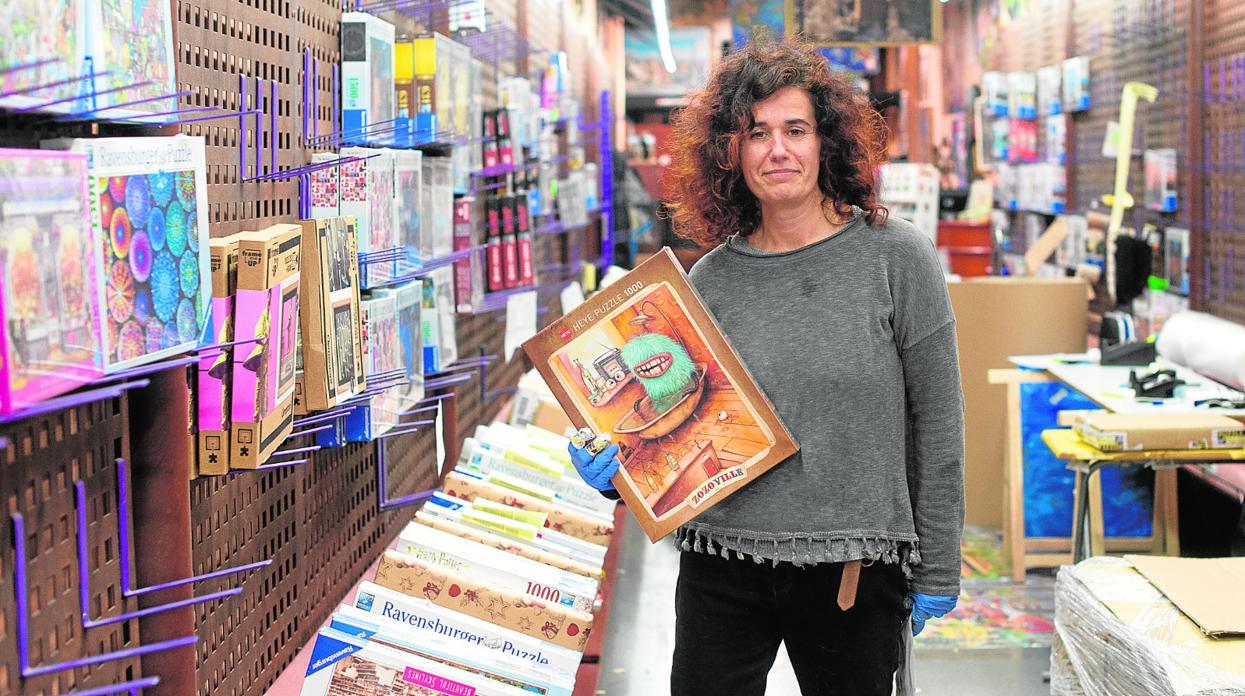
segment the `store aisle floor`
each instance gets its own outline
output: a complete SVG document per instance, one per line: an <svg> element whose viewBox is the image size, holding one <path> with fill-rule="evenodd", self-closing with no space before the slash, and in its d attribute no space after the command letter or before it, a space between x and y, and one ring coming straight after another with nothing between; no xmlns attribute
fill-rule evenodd
<svg viewBox="0 0 1245 696"><path fill-rule="evenodd" d="M668 681L674 637L674 591L677 575L678 551L671 541L650 545L637 524L624 524L624 535L601 664L597 693L604 696L668 696ZM1006 684L1009 696L1036 696L1050 693L1042 678L1049 665L1049 649L1009 649L959 651L925 650L917 652L915 670L919 693L923 696L983 696L997 694L1000 684ZM799 690L785 651L781 651L770 675L767 696L798 696Z"/></svg>

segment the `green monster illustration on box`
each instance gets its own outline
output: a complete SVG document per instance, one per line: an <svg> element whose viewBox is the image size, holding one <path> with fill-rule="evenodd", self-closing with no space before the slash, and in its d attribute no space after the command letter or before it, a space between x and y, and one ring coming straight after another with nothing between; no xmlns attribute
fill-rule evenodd
<svg viewBox="0 0 1245 696"><path fill-rule="evenodd" d="M652 401L652 408L657 413L664 413L677 404L696 383L697 374L695 364L685 348L674 340L663 334L655 333L645 333L630 339L622 348L622 360L636 377Z"/></svg>

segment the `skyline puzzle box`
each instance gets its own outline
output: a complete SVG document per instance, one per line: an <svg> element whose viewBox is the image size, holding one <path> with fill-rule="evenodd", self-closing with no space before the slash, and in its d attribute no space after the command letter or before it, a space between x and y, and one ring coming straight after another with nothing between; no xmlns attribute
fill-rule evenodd
<svg viewBox="0 0 1245 696"><path fill-rule="evenodd" d="M796 452L799 448L705 307L670 250L666 248L526 341L522 346L574 425L610 435L622 464L612 482L652 542L663 537Z"/></svg>

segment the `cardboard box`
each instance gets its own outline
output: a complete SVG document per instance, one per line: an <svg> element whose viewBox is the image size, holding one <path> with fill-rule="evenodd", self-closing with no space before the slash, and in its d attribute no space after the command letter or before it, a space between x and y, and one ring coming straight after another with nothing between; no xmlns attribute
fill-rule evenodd
<svg viewBox="0 0 1245 696"><path fill-rule="evenodd" d="M334 217L315 220L306 220L301 223L301 274L300 281L301 373L296 390L295 414L329 409L356 395L365 387L355 223L352 218Z"/></svg>
<svg viewBox="0 0 1245 696"><path fill-rule="evenodd" d="M104 276L96 267L96 254L107 242L90 222L87 189L87 157L80 153L16 149L0 149L0 275L3 279L0 298L0 332L3 353L0 357L0 413L8 414L75 389L102 375L101 296L91 279Z"/></svg>
<svg viewBox="0 0 1245 696"><path fill-rule="evenodd" d="M378 585L417 597L422 597L437 605L579 652L583 651L592 628L592 616L560 605L550 604L472 580L456 572L424 563L410 556L387 550L382 556L374 581Z"/></svg>
<svg viewBox="0 0 1245 696"><path fill-rule="evenodd" d="M1013 355L1084 352L1088 335L1086 285L1078 279L1001 278L986 277L947 284L956 320L962 386L965 398L966 456L965 469L966 523L999 530L1003 523L1005 428L1007 420L1006 386L988 384L987 375L989 369L1012 367L1007 358Z"/></svg>
<svg viewBox="0 0 1245 696"><path fill-rule="evenodd" d="M586 577L599 579L603 576L601 568L556 554L485 530L445 519L421 510L416 513L416 520L427 526L517 555Z"/></svg>
<svg viewBox="0 0 1245 696"><path fill-rule="evenodd" d="M467 471L455 470L446 476L443 486L449 495L473 501L478 497L525 510L542 512L548 515L546 526L563 533L598 545L607 546L614 532L613 524L604 522L595 516L581 513L558 506L549 501L508 488Z"/></svg>
<svg viewBox="0 0 1245 696"><path fill-rule="evenodd" d="M235 339L243 341L263 336L265 342L246 344L233 352L231 468L254 469L264 462L284 441L292 429L297 330L299 323L299 273L302 227L292 224L279 224L258 232L245 233L239 236L239 262L235 311Z"/></svg>
<svg viewBox="0 0 1245 696"><path fill-rule="evenodd" d="M497 654L500 659L518 658L529 663L534 667L548 669L562 676L574 677L582 657L580 652L553 644L540 637L534 638L518 631L433 603L421 595L411 595L384 587L376 583L366 581L361 583L353 605L367 613L406 624L409 637L422 641L425 637L442 636L456 643L482 646Z"/></svg>
<svg viewBox="0 0 1245 696"><path fill-rule="evenodd" d="M589 614L593 613L598 584L578 574L565 571L412 521L403 530L394 549L425 562L452 570L475 580L531 597L535 599L561 605Z"/></svg>
<svg viewBox="0 0 1245 696"><path fill-rule="evenodd" d="M1201 414L1192 413L1128 414L1101 412L1088 412L1079 418L1074 427L1084 442L1104 452L1142 450L1223 449L1245 449L1245 425L1232 418L1211 413Z"/></svg>
<svg viewBox="0 0 1245 696"><path fill-rule="evenodd" d="M612 482L651 540L658 540L797 452L797 445L693 289L668 247L525 342L523 348L574 424L607 434L619 445L622 464ZM727 410L740 415L721 423L718 414Z"/></svg>
<svg viewBox="0 0 1245 696"><path fill-rule="evenodd" d="M230 466L230 420L233 358L235 350L249 351L253 346L249 344L201 354L197 369L197 384L195 394L198 432L196 457L199 475L222 475L228 473ZM230 343L234 337L234 297L237 287L238 253L238 234L227 237L211 239L209 245L212 293L211 321L212 325L211 340L217 343Z"/></svg>
<svg viewBox="0 0 1245 696"><path fill-rule="evenodd" d="M1182 558L1147 556L1125 556L1127 560L1209 637L1245 636L1245 604L1241 600L1245 595L1245 558Z"/></svg>

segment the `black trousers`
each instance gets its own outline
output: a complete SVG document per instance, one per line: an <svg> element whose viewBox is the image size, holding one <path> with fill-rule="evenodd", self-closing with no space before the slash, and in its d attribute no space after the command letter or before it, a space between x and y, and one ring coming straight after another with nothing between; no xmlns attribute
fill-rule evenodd
<svg viewBox="0 0 1245 696"><path fill-rule="evenodd" d="M672 696L764 696L767 678L780 644L785 643L803 696L890 696L901 649L901 629L908 612L904 604L908 585L900 567L879 562L862 569L855 605L847 611L840 610L836 601L843 564L823 564L798 568L789 563L770 564L693 552L682 552L676 594L676 634L671 686Z"/></svg>

